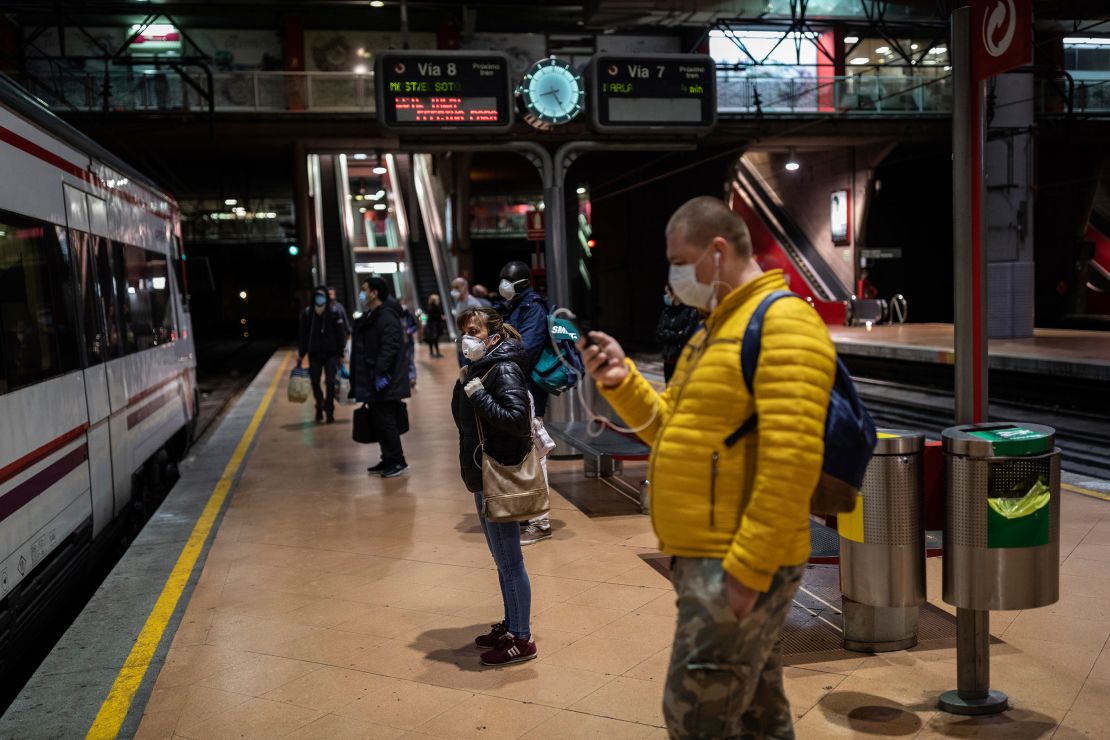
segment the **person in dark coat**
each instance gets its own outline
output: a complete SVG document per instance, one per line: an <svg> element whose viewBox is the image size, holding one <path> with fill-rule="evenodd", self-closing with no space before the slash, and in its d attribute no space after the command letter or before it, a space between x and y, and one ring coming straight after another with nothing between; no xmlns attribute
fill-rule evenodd
<svg viewBox="0 0 1110 740"><path fill-rule="evenodd" d="M298 367L302 366L305 357L309 357L309 371L315 402L315 420L319 423L326 419L329 424L334 422L334 408L338 366L346 345L347 333L346 316L337 308L337 304L329 304L327 286L318 286L313 293L313 305L306 307L300 318L298 344L299 353ZM321 390L320 383L322 372L324 376L326 395Z"/></svg>
<svg viewBox="0 0 1110 740"><path fill-rule="evenodd" d="M367 470L388 478L396 477L407 469L397 422L403 400L411 395L408 373L408 362L404 346L403 311L400 305L391 295L388 283L380 277L374 276L363 281L359 298L362 314L354 325L352 339L351 382L356 401L368 405L381 452L381 461Z"/></svg>
<svg viewBox="0 0 1110 740"><path fill-rule="evenodd" d="M701 316L696 308L682 304L674 294L669 282L664 289L664 307L657 326L656 337L662 348L663 367L665 382L669 383L682 352L688 340L696 331L701 321Z"/></svg>
<svg viewBox="0 0 1110 740"><path fill-rule="evenodd" d="M532 370L540 358L545 347L550 342L547 323L548 309L547 303L532 286L532 276L530 268L524 262L512 261L503 266L500 275L499 292L504 301L496 306L506 323L514 327L519 331L525 354L524 376L528 379L528 387L534 399L536 416L542 420L546 411L548 394L530 379ZM522 537L523 544L527 545L551 537L550 518L546 515L521 525L524 531Z"/></svg>
<svg viewBox="0 0 1110 740"><path fill-rule="evenodd" d="M428 343L431 357L442 357L439 347L439 342L446 329L444 310L438 294L433 293L429 296L425 312L426 316L426 321L423 334L424 340Z"/></svg>
<svg viewBox="0 0 1110 740"><path fill-rule="evenodd" d="M518 465L530 451L533 443L530 405L525 371L526 355L518 332L493 309L478 308L465 310L457 319L467 364L462 368L452 396L452 414L459 433L459 457L462 478L469 491L474 493L480 524L497 569L505 612L503 621L492 626L490 633L475 638L475 645L485 650L480 657L484 665L503 665L533 659L538 655L530 630L531 590L521 548L521 530L516 522L501 523L488 521L483 514L481 455L486 454L504 465ZM481 446L478 431L479 418L485 441Z"/></svg>

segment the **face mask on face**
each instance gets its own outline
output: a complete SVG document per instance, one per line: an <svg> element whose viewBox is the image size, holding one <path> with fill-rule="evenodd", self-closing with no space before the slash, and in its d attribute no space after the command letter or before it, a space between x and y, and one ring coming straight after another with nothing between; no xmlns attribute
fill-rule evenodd
<svg viewBox="0 0 1110 740"><path fill-rule="evenodd" d="M368 299L367 295L365 291L361 291L358 295L358 303L361 310L365 310L368 305Z"/></svg>
<svg viewBox="0 0 1110 740"><path fill-rule="evenodd" d="M474 336L468 336L461 337L461 349L464 357L472 362L479 360L486 355L486 346L484 341Z"/></svg>
<svg viewBox="0 0 1110 740"><path fill-rule="evenodd" d="M506 300L512 300L515 296L517 291L514 283L506 279L501 279L499 286L499 294Z"/></svg>
<svg viewBox="0 0 1110 740"><path fill-rule="evenodd" d="M666 306L670 306L672 305L672 301L670 295L664 292L663 297L663 301L665 305Z"/></svg>
<svg viewBox="0 0 1110 740"><path fill-rule="evenodd" d="M680 265L670 265L669 281L675 295L683 304L706 310L710 309L715 301L714 286L717 282L715 277L714 282L708 284L699 282L696 277L697 265L712 251L719 270L720 253L713 250L706 250L696 263Z"/></svg>
<svg viewBox="0 0 1110 740"><path fill-rule="evenodd" d="M458 301L461 296L461 292L457 289L453 289L449 291L451 296L454 301Z"/></svg>
<svg viewBox="0 0 1110 740"><path fill-rule="evenodd" d="M326 296L320 295L316 295L314 300L316 306L324 306L327 304L327 300Z"/></svg>

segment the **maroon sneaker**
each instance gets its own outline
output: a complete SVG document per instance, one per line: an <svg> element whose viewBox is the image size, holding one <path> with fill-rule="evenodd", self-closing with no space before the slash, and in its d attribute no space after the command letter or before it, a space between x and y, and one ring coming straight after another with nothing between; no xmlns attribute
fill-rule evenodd
<svg viewBox="0 0 1110 740"><path fill-rule="evenodd" d="M474 642L477 647L484 650L488 650L496 647L501 637L508 632L507 624L503 620L502 622L492 625L489 633L475 638Z"/></svg>
<svg viewBox="0 0 1110 740"><path fill-rule="evenodd" d="M481 654L481 664L489 666L501 666L530 660L537 657L537 648L535 642L530 639L526 640L517 638L507 631L500 639L496 647Z"/></svg>

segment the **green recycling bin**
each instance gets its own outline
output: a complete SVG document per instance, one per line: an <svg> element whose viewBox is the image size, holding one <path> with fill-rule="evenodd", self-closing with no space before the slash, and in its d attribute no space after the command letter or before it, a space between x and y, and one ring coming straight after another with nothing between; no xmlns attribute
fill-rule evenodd
<svg viewBox="0 0 1110 740"><path fill-rule="evenodd" d="M1001 422L952 427L942 433L946 462L946 526L944 536L943 599L957 608L976 610L1011 610L1035 608L1052 604L1059 599L1060 467L1060 451L1055 446L1055 430L1043 425Z"/></svg>

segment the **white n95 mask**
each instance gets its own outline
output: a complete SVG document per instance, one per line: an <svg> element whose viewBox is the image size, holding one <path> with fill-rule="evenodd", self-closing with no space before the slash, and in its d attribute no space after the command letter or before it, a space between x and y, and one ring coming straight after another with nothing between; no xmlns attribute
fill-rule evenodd
<svg viewBox="0 0 1110 740"><path fill-rule="evenodd" d="M670 265L669 280L672 290L678 299L684 304L705 310L710 310L713 303L716 280L712 283L707 284L699 282L696 277L697 266L711 250L707 250L695 263L680 265ZM715 259L719 269L720 253L714 251Z"/></svg>

